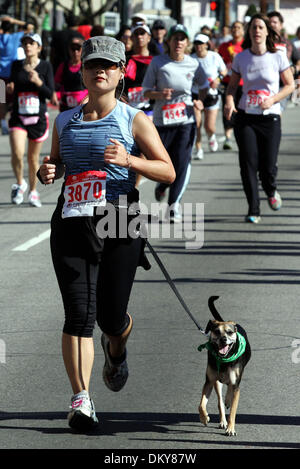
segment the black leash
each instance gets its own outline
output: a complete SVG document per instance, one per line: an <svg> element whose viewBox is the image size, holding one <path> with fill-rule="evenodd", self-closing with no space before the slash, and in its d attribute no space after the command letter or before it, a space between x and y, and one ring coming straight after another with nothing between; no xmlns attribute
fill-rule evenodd
<svg viewBox="0 0 300 469"><path fill-rule="evenodd" d="M179 292L159 257L149 242L147 238L146 239L146 244L161 270L170 286L174 292L179 301L185 310L197 327L200 332L206 336L205 330L201 327L190 311L188 307Z"/></svg>

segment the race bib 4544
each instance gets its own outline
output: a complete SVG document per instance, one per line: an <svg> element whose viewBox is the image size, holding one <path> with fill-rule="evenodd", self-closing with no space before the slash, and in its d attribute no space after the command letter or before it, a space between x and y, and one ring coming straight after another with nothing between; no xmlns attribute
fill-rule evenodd
<svg viewBox="0 0 300 469"><path fill-rule="evenodd" d="M186 105L182 102L178 102L180 103L168 104L163 106L162 108L163 120L163 124L166 125L178 124L187 121Z"/></svg>

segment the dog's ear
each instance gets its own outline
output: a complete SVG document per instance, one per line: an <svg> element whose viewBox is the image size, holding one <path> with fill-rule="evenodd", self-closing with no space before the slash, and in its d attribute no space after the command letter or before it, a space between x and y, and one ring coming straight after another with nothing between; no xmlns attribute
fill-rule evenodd
<svg viewBox="0 0 300 469"><path fill-rule="evenodd" d="M205 334L209 334L207 333L212 330L213 322L212 320L208 320L210 321L208 322L205 330Z"/></svg>
<svg viewBox="0 0 300 469"><path fill-rule="evenodd" d="M236 326L238 326L235 322L231 321L229 323L231 324L235 333L238 331L238 327Z"/></svg>

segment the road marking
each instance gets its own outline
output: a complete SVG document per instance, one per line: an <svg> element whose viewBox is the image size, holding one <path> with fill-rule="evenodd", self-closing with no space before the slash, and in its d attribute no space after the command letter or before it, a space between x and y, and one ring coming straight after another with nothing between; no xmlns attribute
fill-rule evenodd
<svg viewBox="0 0 300 469"><path fill-rule="evenodd" d="M51 230L50 229L46 231L37 236L22 244L13 249L13 251L26 251L32 247L49 238ZM140 186L141 185L148 181L146 178L142 178L140 182Z"/></svg>
<svg viewBox="0 0 300 469"><path fill-rule="evenodd" d="M38 244L44 240L50 237L50 234L51 230L50 229L46 231L22 244L13 249L13 251L26 251L32 247Z"/></svg>

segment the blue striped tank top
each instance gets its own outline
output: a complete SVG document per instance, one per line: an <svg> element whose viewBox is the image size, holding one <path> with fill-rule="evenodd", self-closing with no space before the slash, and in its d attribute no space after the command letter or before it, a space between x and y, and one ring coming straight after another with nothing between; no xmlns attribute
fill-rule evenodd
<svg viewBox="0 0 300 469"><path fill-rule="evenodd" d="M116 200L121 195L127 194L135 188L136 173L118 165L104 163L104 151L107 145L113 144L109 139L114 138L124 145L127 152L136 156L140 155L140 151L132 135L132 126L133 120L137 112L141 112L117 100L116 107L106 116L100 120L92 121L83 121L83 111L82 106L78 106L70 110L63 112L56 117L56 127L59 135L60 153L61 159L66 168L65 173L65 180L69 175L73 175L90 170L99 170L107 172L106 187L106 196L107 200Z"/></svg>

